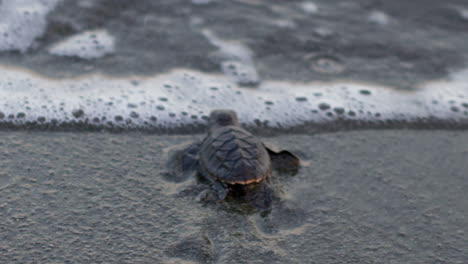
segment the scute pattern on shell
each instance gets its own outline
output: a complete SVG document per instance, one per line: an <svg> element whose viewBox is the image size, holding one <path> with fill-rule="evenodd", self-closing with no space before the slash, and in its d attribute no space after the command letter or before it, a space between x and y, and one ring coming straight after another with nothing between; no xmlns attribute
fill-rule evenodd
<svg viewBox="0 0 468 264"><path fill-rule="evenodd" d="M226 126L217 129L208 135L202 144L201 148L200 157L201 168L204 173L221 181L233 184L246 184L260 181L269 175L271 170L270 158L265 148L261 142L247 131L239 127L233 126Z"/></svg>

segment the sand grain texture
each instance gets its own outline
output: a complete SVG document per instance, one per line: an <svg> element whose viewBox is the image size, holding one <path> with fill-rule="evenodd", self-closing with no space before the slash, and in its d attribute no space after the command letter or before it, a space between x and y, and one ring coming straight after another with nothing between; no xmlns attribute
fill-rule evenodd
<svg viewBox="0 0 468 264"><path fill-rule="evenodd" d="M166 166L168 154L172 148L195 140L201 136L160 136L145 134L6 132L0 133L0 263L375 263L464 263L468 257L467 181L468 135L465 131L396 131L365 131L312 135L294 135L266 138L265 141L285 147L299 154L306 164L295 177L273 176L272 181L280 200L274 204L272 212L265 218L256 213L241 213L232 202L215 205L200 204L194 199L201 188L194 179L172 179Z"/></svg>

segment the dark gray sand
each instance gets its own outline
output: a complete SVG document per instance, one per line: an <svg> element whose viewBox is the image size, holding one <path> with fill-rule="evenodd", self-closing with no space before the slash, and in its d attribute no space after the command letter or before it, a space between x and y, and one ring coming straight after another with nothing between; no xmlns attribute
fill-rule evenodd
<svg viewBox="0 0 468 264"><path fill-rule="evenodd" d="M200 136L159 136L135 133L120 134L94 133L0 132L0 263L467 263L468 257L468 133L464 131L425 131L395 130L391 131L362 131L315 135L290 135L264 139L294 151L304 159L304 165L297 176L272 175L271 181L280 199L275 202L271 213L263 218L259 213L245 211L239 202L232 201L206 206L194 200L204 185L198 185L195 179L180 180L169 173L166 166L168 153Z"/></svg>

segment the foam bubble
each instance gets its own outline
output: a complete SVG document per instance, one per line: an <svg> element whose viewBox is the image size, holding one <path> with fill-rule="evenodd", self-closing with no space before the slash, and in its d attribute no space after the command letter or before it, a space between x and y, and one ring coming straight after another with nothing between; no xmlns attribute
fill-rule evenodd
<svg viewBox="0 0 468 264"><path fill-rule="evenodd" d="M317 56L310 59L311 61L311 65L312 69L316 71L321 73L334 74L343 72L345 69L345 67L339 58L329 55L320 55L322 56Z"/></svg>
<svg viewBox="0 0 468 264"><path fill-rule="evenodd" d="M43 0L39 1L21 0L4 0L0 2L0 51L10 51L17 50L24 52L32 45L35 39L44 33L47 25L46 17L49 12L54 9L56 5L60 0Z"/></svg>
<svg viewBox="0 0 468 264"><path fill-rule="evenodd" d="M49 48L49 53L56 55L63 56L73 56L82 58L87 59L93 59L102 57L106 55L114 52L115 41L113 36L112 36L105 30L94 30L92 31L85 31L76 35L70 37L60 42L55 44Z"/></svg>
<svg viewBox="0 0 468 264"><path fill-rule="evenodd" d="M188 127L205 124L210 111L219 108L227 108L236 110L242 123L248 126L259 126L266 129L273 128L291 128L313 123L318 128L328 124L348 122L380 124L386 124L386 127L395 122L416 123L438 121L433 124L455 124L467 126L468 122L468 87L465 82L433 82L424 85L414 91L406 91L373 85L348 82L313 83L297 83L273 81L264 82L257 89L247 89L240 87L228 77L217 75L213 75L187 70L175 70L167 74L149 77L114 78L96 74L77 79L48 79L32 73L9 68L3 68L0 83L0 126L15 127L42 125L53 127L77 125L87 128L166 129Z"/></svg>

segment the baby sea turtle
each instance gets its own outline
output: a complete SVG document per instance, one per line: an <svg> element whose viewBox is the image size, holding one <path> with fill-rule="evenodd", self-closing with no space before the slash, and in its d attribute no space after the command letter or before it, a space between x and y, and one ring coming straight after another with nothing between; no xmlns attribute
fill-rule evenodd
<svg viewBox="0 0 468 264"><path fill-rule="evenodd" d="M239 193L259 209L270 209L272 198L272 192L265 180L271 174L272 168L280 170L297 171L300 161L296 156L287 151L276 152L267 147L262 142L240 126L236 113L231 110L215 110L210 113L208 134L202 142L193 144L185 151L182 157L182 169L185 173L197 172L200 177L208 182L211 187L200 194L199 199L206 201L220 201L225 199L230 190Z"/></svg>

